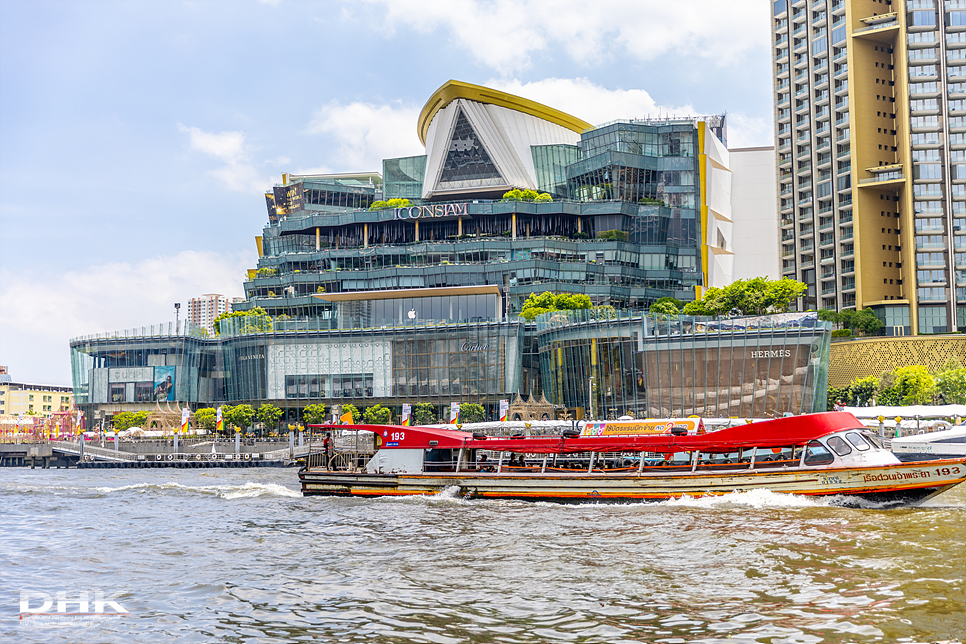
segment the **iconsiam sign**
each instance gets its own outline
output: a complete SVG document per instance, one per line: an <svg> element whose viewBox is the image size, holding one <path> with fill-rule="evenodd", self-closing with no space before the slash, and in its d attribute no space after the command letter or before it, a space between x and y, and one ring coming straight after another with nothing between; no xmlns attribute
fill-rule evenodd
<svg viewBox="0 0 966 644"><path fill-rule="evenodd" d="M429 218L455 217L467 215L467 203L457 203L455 204L442 204L406 207L395 209L393 219L398 220Z"/></svg>

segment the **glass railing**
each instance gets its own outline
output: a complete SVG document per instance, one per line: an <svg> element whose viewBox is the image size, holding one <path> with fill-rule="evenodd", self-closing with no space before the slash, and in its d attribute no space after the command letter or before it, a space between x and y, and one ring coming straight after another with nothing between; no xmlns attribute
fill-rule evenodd
<svg viewBox="0 0 966 644"><path fill-rule="evenodd" d="M895 172L888 172L880 173L873 177L869 178L860 179L858 184L868 184L879 183L904 179L904 174L900 170Z"/></svg>

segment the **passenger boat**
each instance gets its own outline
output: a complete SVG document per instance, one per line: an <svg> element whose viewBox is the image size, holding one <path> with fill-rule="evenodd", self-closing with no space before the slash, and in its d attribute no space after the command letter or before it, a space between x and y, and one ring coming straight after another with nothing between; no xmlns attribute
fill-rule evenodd
<svg viewBox="0 0 966 644"><path fill-rule="evenodd" d="M949 429L923 433L894 439L891 442L891 449L901 462L906 462L966 457L966 426L960 425Z"/></svg>
<svg viewBox="0 0 966 644"><path fill-rule="evenodd" d="M373 433L375 454L367 459L341 459L343 469L332 468L333 454L313 453L299 474L303 495L353 496L428 495L453 487L464 497L572 502L665 500L686 496L716 495L760 489L813 496L843 496L846 504L857 498L878 502L919 503L966 480L966 458L903 464L850 413L832 412L762 421L708 432L699 418L623 422L607 421L585 423L580 430L568 429L557 435L496 437L450 429L369 425L325 425L318 428Z"/></svg>

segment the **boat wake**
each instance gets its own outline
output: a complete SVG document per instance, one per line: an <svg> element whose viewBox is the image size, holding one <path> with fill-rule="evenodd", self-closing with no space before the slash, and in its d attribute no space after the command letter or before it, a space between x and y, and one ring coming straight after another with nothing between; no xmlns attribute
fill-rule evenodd
<svg viewBox="0 0 966 644"><path fill-rule="evenodd" d="M215 496L229 500L241 498L272 497L282 497L301 498L301 493L281 485L272 483L266 484L249 482L238 485L187 486L174 482L164 483L142 483L116 487L100 487L94 488L98 493L105 494L127 491L138 491L145 493L171 491Z"/></svg>
<svg viewBox="0 0 966 644"><path fill-rule="evenodd" d="M661 502L662 505L682 507L697 507L706 508L742 506L748 506L756 509L777 508L798 508L817 507L831 505L827 500L817 499L799 495L773 492L765 489L758 489L744 492L736 491L726 494L695 497L686 495L679 498Z"/></svg>

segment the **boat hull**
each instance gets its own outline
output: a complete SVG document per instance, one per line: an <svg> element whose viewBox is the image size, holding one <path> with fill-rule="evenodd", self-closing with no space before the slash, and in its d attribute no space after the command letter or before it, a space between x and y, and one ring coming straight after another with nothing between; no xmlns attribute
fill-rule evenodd
<svg viewBox="0 0 966 644"><path fill-rule="evenodd" d="M876 502L917 504L966 480L966 458L862 468L790 468L774 471L737 470L709 473L614 474L466 473L378 474L333 472L322 470L303 470L300 474L303 496L385 496L430 495L455 487L460 495L473 498L490 498L564 502L625 502L660 501L688 496L705 496L764 489L774 492L818 496L838 496L862 498Z"/></svg>

